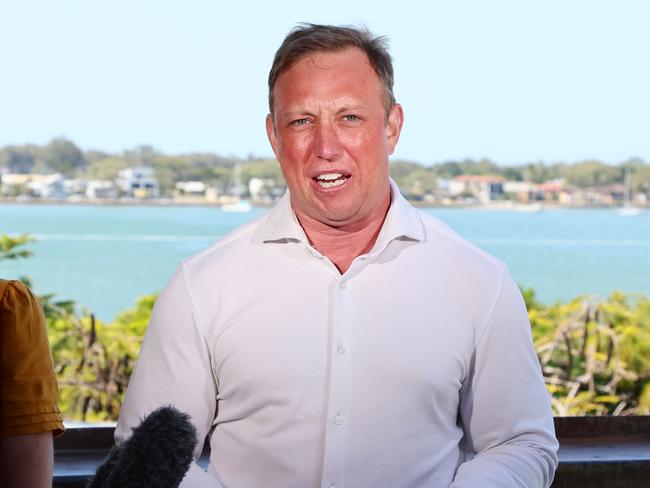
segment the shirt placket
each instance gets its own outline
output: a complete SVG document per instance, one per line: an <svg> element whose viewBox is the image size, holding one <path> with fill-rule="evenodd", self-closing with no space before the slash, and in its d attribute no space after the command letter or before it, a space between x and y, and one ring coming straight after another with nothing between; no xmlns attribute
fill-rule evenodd
<svg viewBox="0 0 650 488"><path fill-rule="evenodd" d="M335 279L330 287L329 339L328 376L329 395L327 401L325 425L323 472L321 487L326 488L343 488L345 484L345 466L346 466L348 439L353 428L349 415L351 398L351 371L354 346L351 342L351 329L354 319L354 277L365 260L357 258L348 271Z"/></svg>

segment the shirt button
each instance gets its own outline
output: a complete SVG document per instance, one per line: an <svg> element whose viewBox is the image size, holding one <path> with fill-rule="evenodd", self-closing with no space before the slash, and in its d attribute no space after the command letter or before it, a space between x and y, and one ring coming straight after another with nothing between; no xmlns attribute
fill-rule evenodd
<svg viewBox="0 0 650 488"><path fill-rule="evenodd" d="M329 486L329 488L336 488L336 485L333 483L332 482Z"/></svg>
<svg viewBox="0 0 650 488"><path fill-rule="evenodd" d="M343 289L347 289L348 285L347 286L347 282L343 282L340 284L340 288Z"/></svg>
<svg viewBox="0 0 650 488"><path fill-rule="evenodd" d="M344 354L346 351L345 347L341 344L337 346L337 352L340 354Z"/></svg>
<svg viewBox="0 0 650 488"><path fill-rule="evenodd" d="M337 415L334 419L335 424L338 425L342 425L344 420L342 416L341 415Z"/></svg>

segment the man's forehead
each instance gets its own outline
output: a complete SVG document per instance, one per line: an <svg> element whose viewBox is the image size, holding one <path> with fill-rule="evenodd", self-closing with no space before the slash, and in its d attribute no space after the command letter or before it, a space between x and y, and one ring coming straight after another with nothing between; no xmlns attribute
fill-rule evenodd
<svg viewBox="0 0 650 488"><path fill-rule="evenodd" d="M306 54L298 59L290 69L300 64L309 64L312 68L323 69L330 69L336 66L341 59L346 58L355 58L356 62L359 63L364 64L370 67L370 63L367 54L360 49L355 47L347 47L337 50L329 51L317 51Z"/></svg>
<svg viewBox="0 0 650 488"><path fill-rule="evenodd" d="M332 51L318 51L306 54L298 59L292 66L280 74L278 78L285 78L290 74L299 71L328 71L342 68L346 66L352 66L361 71L374 71L365 52L355 47L349 47L343 49Z"/></svg>
<svg viewBox="0 0 650 488"><path fill-rule="evenodd" d="M273 89L275 116L282 118L297 115L321 113L336 113L357 107L375 111L377 102L384 108L384 84L372 66L366 53L359 48L351 47L333 51L319 51L307 54L288 69L279 75Z"/></svg>

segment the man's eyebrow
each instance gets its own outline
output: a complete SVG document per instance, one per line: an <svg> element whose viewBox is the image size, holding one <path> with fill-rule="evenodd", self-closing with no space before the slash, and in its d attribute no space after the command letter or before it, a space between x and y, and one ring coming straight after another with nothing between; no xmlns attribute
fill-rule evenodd
<svg viewBox="0 0 650 488"><path fill-rule="evenodd" d="M280 113L279 116L283 118L290 118L298 116L312 116L315 114L306 108L300 107L294 109L288 110ZM355 111L361 112L365 111L364 106L357 104L346 104L337 108L334 113L338 115L344 112Z"/></svg>
<svg viewBox="0 0 650 488"><path fill-rule="evenodd" d="M313 115L314 114L310 111L306 109L302 108L296 108L298 109L294 109L282 112L279 114L281 118L287 119L299 116Z"/></svg>
<svg viewBox="0 0 650 488"><path fill-rule="evenodd" d="M352 104L348 105L344 105L338 109L336 113L339 114L343 112L347 112L351 111L355 112L360 111L364 111L364 110L363 106L356 104Z"/></svg>

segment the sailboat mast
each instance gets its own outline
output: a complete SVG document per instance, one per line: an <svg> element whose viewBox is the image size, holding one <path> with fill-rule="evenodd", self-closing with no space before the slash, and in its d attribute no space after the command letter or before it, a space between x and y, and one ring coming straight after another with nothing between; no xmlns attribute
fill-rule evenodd
<svg viewBox="0 0 650 488"><path fill-rule="evenodd" d="M232 195L238 199L241 197L241 166L239 162L240 161L236 161L233 171L231 182L232 186L232 190L231 191Z"/></svg>
<svg viewBox="0 0 650 488"><path fill-rule="evenodd" d="M623 202L625 207L628 207L630 203L630 172L629 168L625 168L624 179L624 195Z"/></svg>

